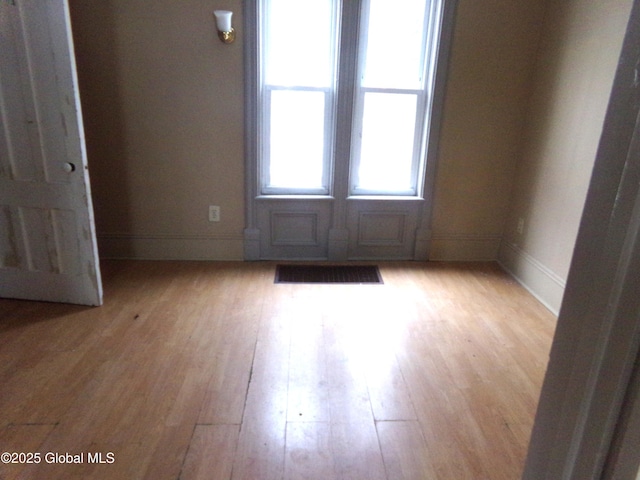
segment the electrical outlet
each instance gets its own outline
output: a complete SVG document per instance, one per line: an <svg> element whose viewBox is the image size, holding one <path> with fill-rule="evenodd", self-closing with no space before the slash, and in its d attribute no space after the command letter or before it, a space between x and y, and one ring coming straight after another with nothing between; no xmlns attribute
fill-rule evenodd
<svg viewBox="0 0 640 480"><path fill-rule="evenodd" d="M519 217L521 218L518 218L517 227L517 233L520 235L522 235L524 231L525 222L523 218Z"/></svg>
<svg viewBox="0 0 640 480"><path fill-rule="evenodd" d="M212 222L219 222L220 220L220 207L211 205L210 207L209 205L209 221Z"/></svg>

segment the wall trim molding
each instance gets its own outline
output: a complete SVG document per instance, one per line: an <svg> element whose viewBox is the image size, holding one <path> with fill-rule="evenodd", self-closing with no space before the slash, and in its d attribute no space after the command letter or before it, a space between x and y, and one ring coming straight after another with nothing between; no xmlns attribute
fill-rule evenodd
<svg viewBox="0 0 640 480"><path fill-rule="evenodd" d="M233 261L244 260L244 234L223 234L209 235L205 234L191 235L102 233L97 235L100 258L111 259L173 260L200 260Z"/></svg>
<svg viewBox="0 0 640 480"><path fill-rule="evenodd" d="M554 272L540 261L516 245L510 242L503 241L500 247L498 259L498 263L547 308L556 316L558 316L567 281Z"/></svg>

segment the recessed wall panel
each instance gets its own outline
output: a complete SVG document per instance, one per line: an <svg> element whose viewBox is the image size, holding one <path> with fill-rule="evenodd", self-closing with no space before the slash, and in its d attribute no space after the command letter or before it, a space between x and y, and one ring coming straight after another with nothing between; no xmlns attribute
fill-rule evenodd
<svg viewBox="0 0 640 480"><path fill-rule="evenodd" d="M416 235L418 220L423 202L419 199L395 200L386 200L354 198L349 200L347 215L350 240L348 255L353 260L382 258L393 259L414 259L415 255Z"/></svg>
<svg viewBox="0 0 640 480"><path fill-rule="evenodd" d="M326 197L314 199L302 199L292 202L289 198L283 199L260 199L257 203L257 224L259 228L260 258L265 259L326 259L328 254L328 233L331 220L333 199Z"/></svg>
<svg viewBox="0 0 640 480"><path fill-rule="evenodd" d="M319 241L318 236L318 215L314 213L307 213L273 212L271 218L271 236L273 245L318 245Z"/></svg>
<svg viewBox="0 0 640 480"><path fill-rule="evenodd" d="M380 212L369 212L365 213L361 213L358 226L358 244L364 246L401 246L404 242L404 237L406 218L407 214L403 214Z"/></svg>

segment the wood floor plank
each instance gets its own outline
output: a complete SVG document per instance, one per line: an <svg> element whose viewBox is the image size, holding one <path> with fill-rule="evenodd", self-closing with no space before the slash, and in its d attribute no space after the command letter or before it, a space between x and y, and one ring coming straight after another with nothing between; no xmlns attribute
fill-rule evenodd
<svg viewBox="0 0 640 480"><path fill-rule="evenodd" d="M334 460L334 478L342 480L358 480L362 479L373 480L385 480L387 477L385 473L382 455L374 422L370 420L356 423L331 423L331 447Z"/></svg>
<svg viewBox="0 0 640 480"><path fill-rule="evenodd" d="M193 424L187 423L183 423L173 426L167 426L161 429L157 434L158 441L155 444L155 448L148 458L144 472L143 480L153 480L165 478L170 479L178 479L182 470L187 452L193 439L194 429Z"/></svg>
<svg viewBox="0 0 640 480"><path fill-rule="evenodd" d="M330 420L329 393L322 319L318 307L310 297L304 297L295 301L295 306L288 314L292 315L292 333L290 346L287 418L288 422L325 422Z"/></svg>
<svg viewBox="0 0 640 480"><path fill-rule="evenodd" d="M147 478L157 480L184 478L282 479L287 478L355 479L514 479L521 474L556 318L495 264L388 262L380 264L384 285L313 285L273 284L274 263L103 261L105 305L99 309L0 299L0 450L34 449L42 452L114 452L114 464L0 466L2 480Z"/></svg>
<svg viewBox="0 0 640 480"><path fill-rule="evenodd" d="M430 452L422 434L421 428L417 421L385 421L377 422L377 426L387 477L396 480L413 480L437 478L437 474L434 468L433 461L430 456Z"/></svg>
<svg viewBox="0 0 640 480"><path fill-rule="evenodd" d="M216 423L241 424L244 409L246 392L250 376L257 335L257 319L253 321L247 319L243 321L229 322L224 324L224 328L219 331L216 339L215 362L211 369L209 382L199 418L199 423L204 424Z"/></svg>
<svg viewBox="0 0 640 480"><path fill-rule="evenodd" d="M398 307L399 302L391 289L381 289L377 286L355 286L341 294L336 294L339 300L331 302L339 308L330 311L331 323L343 345L343 352L348 352L347 359L359 369L358 375L363 375L366 382L372 413L376 420L416 419L411 399L401 371L397 363L396 354L402 347L405 337L405 318L401 311L405 306Z"/></svg>
<svg viewBox="0 0 640 480"><path fill-rule="evenodd" d="M188 453L179 480L228 480L231 476L233 465L233 461L237 445L239 425L198 425L195 429Z"/></svg>
<svg viewBox="0 0 640 480"><path fill-rule="evenodd" d="M285 291L269 290L265 293L271 301L265 307L262 320L259 328L245 404L243 420L233 471L233 480L250 480L258 478L268 480L282 479L284 472L285 438L289 372L289 351L291 339L291 326L292 318L284 313L287 309L284 299L289 297Z"/></svg>
<svg viewBox="0 0 640 480"><path fill-rule="evenodd" d="M331 446L331 428L329 422L292 422L287 424L286 437L285 480L322 480L334 477L334 463Z"/></svg>
<svg viewBox="0 0 640 480"><path fill-rule="evenodd" d="M324 338L325 342L326 362L329 402L329 415L332 423L358 423L373 424L373 417L367 381L363 364L364 360L356 343L358 340L348 331L352 329L349 319L337 315L337 322L330 326L325 326Z"/></svg>
<svg viewBox="0 0 640 480"><path fill-rule="evenodd" d="M55 427L55 424L37 424L15 425L11 424L0 429L0 453L6 452L12 455L17 454L40 453L42 444L47 437ZM6 462L0 462L0 479L14 479L26 475L25 470L28 470L28 464L20 463L20 459L15 457L16 463Z"/></svg>
<svg viewBox="0 0 640 480"><path fill-rule="evenodd" d="M286 418L283 411L282 419L278 419L268 413L265 419L260 418L254 421L245 420L241 429L238 447L233 468L232 480L251 480L255 479L274 480L281 480L284 474L285 450L285 440Z"/></svg>

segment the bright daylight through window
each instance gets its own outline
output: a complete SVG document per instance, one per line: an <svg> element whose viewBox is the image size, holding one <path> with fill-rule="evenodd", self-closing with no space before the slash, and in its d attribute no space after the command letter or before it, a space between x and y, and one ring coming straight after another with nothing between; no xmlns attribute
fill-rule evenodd
<svg viewBox="0 0 640 480"><path fill-rule="evenodd" d="M392 7L401 20L401 41L392 33L396 27L389 24L389 2L382 0L362 0L359 19L341 16L341 2L337 0L260 0L260 102L260 173L262 194L331 194L333 182L349 181L349 195L420 195L427 135L433 53L439 22L440 0L395 0ZM350 158L335 158L336 116L340 102L351 101ZM340 45L340 29L359 29L357 51L349 45ZM349 179L333 178L336 171L349 171ZM339 61L338 52L354 60L349 64ZM351 77L338 70L338 65L351 69ZM336 169L336 162L348 162L348 168ZM344 78L355 79L345 86ZM346 88L351 95L343 95Z"/></svg>

